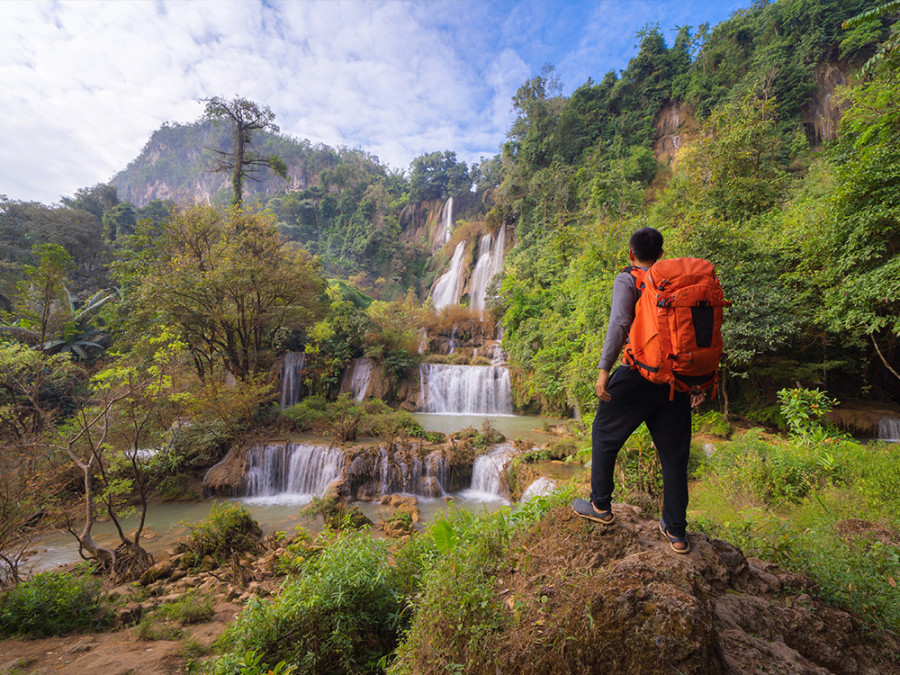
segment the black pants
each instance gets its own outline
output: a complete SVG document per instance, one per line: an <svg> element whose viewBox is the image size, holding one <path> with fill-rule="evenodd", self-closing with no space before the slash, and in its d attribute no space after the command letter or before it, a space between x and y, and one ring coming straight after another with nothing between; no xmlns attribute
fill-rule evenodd
<svg viewBox="0 0 900 675"><path fill-rule="evenodd" d="M688 501L687 470L691 438L691 417L690 394L676 392L673 401L669 400L669 386L651 383L636 371L623 366L616 369L611 376L607 388L613 400L607 402L601 400L593 424L592 437L591 500L602 511L610 508L614 486L614 471L617 454L627 439L642 422L646 423L658 453L663 475L663 521L672 536L685 536L686 512Z"/></svg>

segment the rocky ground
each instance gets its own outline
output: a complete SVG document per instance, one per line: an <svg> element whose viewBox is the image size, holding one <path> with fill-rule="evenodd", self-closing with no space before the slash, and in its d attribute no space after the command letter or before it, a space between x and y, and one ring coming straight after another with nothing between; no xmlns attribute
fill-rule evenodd
<svg viewBox="0 0 900 675"><path fill-rule="evenodd" d="M655 521L643 517L635 506L613 505L618 521L610 527L583 520L566 508L554 510L540 524L513 542L509 569L500 572L496 590L512 620L497 637L500 662L485 667L484 673L628 673L827 674L880 675L900 672L900 643L894 636L867 634L852 615L818 601L812 581L750 557L725 542L691 532L692 553L677 556L659 532ZM209 561L204 571L188 571L177 554L160 561L138 583L116 586L110 593L118 598L115 628L101 633L32 640L18 638L0 642L0 673L182 673L190 658L201 658L248 599L277 593L282 580L276 563L285 550L284 542L269 536L257 554L246 554L218 568ZM169 640L143 639L137 622L192 591L214 597L214 613L207 621L184 627L180 635ZM414 518L418 511L409 498L394 497L385 503ZM420 672L441 672L440 665L419 653Z"/></svg>
<svg viewBox="0 0 900 675"><path fill-rule="evenodd" d="M660 533L656 521L645 519L634 506L614 505L617 522L610 527L583 520L567 509L557 510L518 543L513 565L498 583L508 609L519 618L497 638L503 646L499 672L534 673L696 673L824 675L830 673L872 675L900 672L900 644L894 636L867 634L853 616L816 599L812 581L745 555L729 543L691 533L692 552L686 556L674 553Z"/></svg>

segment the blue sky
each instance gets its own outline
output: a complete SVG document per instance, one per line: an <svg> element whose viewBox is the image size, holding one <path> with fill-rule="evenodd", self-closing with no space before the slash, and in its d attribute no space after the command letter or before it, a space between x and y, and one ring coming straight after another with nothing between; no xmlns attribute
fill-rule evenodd
<svg viewBox="0 0 900 675"><path fill-rule="evenodd" d="M202 114L201 97L241 95L271 107L284 134L337 146L361 147L395 169L407 169L411 160L424 152L451 150L469 164L497 153L512 120L511 99L518 87L548 63L555 65L566 95L589 79L600 80L608 70L621 71L635 52L637 31L650 22L658 23L671 45L677 25L718 24L750 0L496 0L318 0L132 1L124 2L6 0L0 3L4 38L0 43L0 105L5 119L0 128L0 196L53 203L79 188L107 181L138 154L151 133L164 122L192 123Z"/></svg>

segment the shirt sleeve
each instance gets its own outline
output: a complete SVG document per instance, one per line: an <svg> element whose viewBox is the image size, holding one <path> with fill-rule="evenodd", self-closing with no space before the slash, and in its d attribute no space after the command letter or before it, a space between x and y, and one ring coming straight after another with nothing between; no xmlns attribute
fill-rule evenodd
<svg viewBox="0 0 900 675"><path fill-rule="evenodd" d="M634 277L629 272L622 272L615 279L613 284L612 305L604 344L598 368L609 371L619 356L635 316L635 306L640 295L635 283Z"/></svg>

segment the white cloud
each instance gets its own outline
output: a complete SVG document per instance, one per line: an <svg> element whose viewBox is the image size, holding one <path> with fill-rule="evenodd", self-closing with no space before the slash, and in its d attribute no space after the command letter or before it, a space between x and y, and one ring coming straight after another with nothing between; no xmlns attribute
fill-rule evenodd
<svg viewBox="0 0 900 675"><path fill-rule="evenodd" d="M201 97L241 95L271 107L283 132L315 142L363 148L393 167L404 169L420 153L449 149L468 162L497 153L511 121L511 98L519 86L548 62L558 63L568 90L610 69L606 63L628 56L636 21L671 2L551 2L544 0L428 0L313 0L282 2L196 0L105 2L0 1L5 40L0 41L0 102L7 121L0 129L0 192L12 198L52 202L82 187L105 181L137 155L151 133L165 121L191 122L202 114Z"/></svg>

